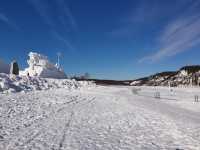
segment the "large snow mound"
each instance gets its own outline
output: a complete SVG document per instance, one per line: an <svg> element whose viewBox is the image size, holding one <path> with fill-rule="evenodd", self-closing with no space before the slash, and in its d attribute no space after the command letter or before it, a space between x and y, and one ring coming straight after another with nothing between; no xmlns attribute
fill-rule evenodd
<svg viewBox="0 0 200 150"><path fill-rule="evenodd" d="M9 73L9 68L10 68L8 64L4 63L3 60L0 59L0 73Z"/></svg>
<svg viewBox="0 0 200 150"><path fill-rule="evenodd" d="M37 53L31 52L29 54L29 60L27 62L29 66L29 67L24 70L26 71L21 71L20 73L21 75L25 75L29 74L31 76L35 76L45 78L51 78L62 79L66 78L66 75L63 70L52 63L50 62L46 56Z"/></svg>
<svg viewBox="0 0 200 150"><path fill-rule="evenodd" d="M24 92L36 90L44 90L61 88L65 88L69 90L75 89L79 89L83 87L90 87L94 86L94 83L87 81L79 81L67 79L57 79L45 78L35 77L21 76L7 75L9 74L0 73L0 93L7 93Z"/></svg>

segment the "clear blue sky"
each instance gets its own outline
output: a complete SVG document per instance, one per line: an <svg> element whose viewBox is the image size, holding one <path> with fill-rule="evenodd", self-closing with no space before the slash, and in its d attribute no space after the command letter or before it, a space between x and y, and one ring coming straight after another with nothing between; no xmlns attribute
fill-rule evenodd
<svg viewBox="0 0 200 150"><path fill-rule="evenodd" d="M94 78L119 79L133 79L139 77L166 70L175 70L183 65L200 64L200 0L0 0L0 57L8 62L15 58L20 63L21 69L27 66L26 60L29 51L38 52L48 56L51 61L57 61L55 56L58 51L63 52L62 64L65 71L68 75L77 74L81 74L88 71Z"/></svg>

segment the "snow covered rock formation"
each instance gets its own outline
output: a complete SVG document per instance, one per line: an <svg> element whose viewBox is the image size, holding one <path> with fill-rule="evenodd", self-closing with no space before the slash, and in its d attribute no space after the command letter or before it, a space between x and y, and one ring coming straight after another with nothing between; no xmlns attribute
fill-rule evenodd
<svg viewBox="0 0 200 150"><path fill-rule="evenodd" d="M29 60L27 62L29 66L29 67L24 70L26 71L22 71L21 70L20 75L24 75L35 76L45 78L51 78L62 79L66 78L66 75L62 69L57 67L52 63L50 62L46 56L37 53L31 52L29 54Z"/></svg>

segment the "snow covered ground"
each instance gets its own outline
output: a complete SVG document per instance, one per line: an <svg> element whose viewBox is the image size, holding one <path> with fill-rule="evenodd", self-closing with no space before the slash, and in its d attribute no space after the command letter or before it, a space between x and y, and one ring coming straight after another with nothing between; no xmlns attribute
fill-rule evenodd
<svg viewBox="0 0 200 150"><path fill-rule="evenodd" d="M160 93L160 99L157 99L165 103L167 103L174 106L175 105L177 105L177 107L181 107L188 110L195 111L199 112L200 110L200 88L190 87L170 87L172 88L164 87L152 87L145 86L141 87L136 87L131 89L138 89L139 91L137 94L143 97L145 97L149 99L154 99L155 95L155 93ZM199 98L198 99L199 103L195 102L195 96Z"/></svg>
<svg viewBox="0 0 200 150"><path fill-rule="evenodd" d="M200 90L183 89L177 88L174 92L176 96L170 96L167 88L157 88L156 91L160 91L161 99L154 98L155 89L151 87L98 86L90 86L90 88L79 88L70 91L64 88L34 91L23 93L0 94L0 150L19 150L27 149L38 150L126 150L160 150L164 149L171 150L181 149L188 150L200 150L200 102L195 104L188 94L194 92L198 93ZM170 100L173 98L178 100Z"/></svg>

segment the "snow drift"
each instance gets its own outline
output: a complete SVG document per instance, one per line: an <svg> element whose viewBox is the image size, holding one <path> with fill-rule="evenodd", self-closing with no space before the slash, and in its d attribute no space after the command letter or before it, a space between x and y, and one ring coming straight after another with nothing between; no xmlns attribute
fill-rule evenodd
<svg viewBox="0 0 200 150"><path fill-rule="evenodd" d="M4 63L3 60L0 59L0 73L9 73L9 68L10 68L8 64Z"/></svg>
<svg viewBox="0 0 200 150"><path fill-rule="evenodd" d="M29 67L24 70L26 71L22 71L21 70L20 75L25 75L29 74L31 76L35 76L45 78L51 78L62 79L66 78L66 75L63 70L55 65L49 61L47 57L37 53L31 52L29 54L29 60L27 62L29 66Z"/></svg>
<svg viewBox="0 0 200 150"><path fill-rule="evenodd" d="M42 78L38 77L18 76L10 75L2 73L0 73L0 93L7 93L20 92L24 92L36 90L44 90L61 88L65 88L69 90L82 88L83 87L90 87L94 85L92 82L84 81L80 81L65 79L60 79Z"/></svg>

